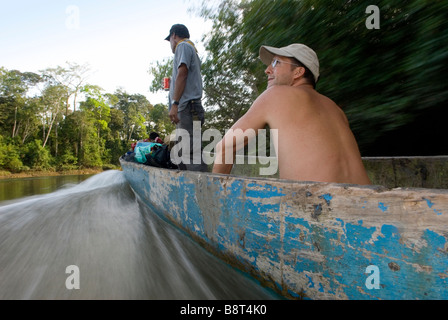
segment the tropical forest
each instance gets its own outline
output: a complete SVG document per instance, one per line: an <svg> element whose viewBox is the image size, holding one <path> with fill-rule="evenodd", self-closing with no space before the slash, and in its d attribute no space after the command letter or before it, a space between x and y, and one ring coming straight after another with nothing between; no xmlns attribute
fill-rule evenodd
<svg viewBox="0 0 448 320"><path fill-rule="evenodd" d="M447 83L448 65L448 4L441 0L381 0L377 1L353 0L221 0L212 2L205 1L193 8L197 15L212 22L212 30L201 38L206 51L201 53L204 94L203 101L206 112L205 129L214 128L224 132L247 111L257 96L266 89L267 78L264 73L265 67L257 57L261 44L280 47L295 43L303 43L314 49L320 59L320 76L316 90L334 100L346 114L363 156L417 156L448 155L448 132L446 128L448 97ZM119 157L130 149L132 142L148 138L150 132L157 131L163 138L175 130L168 117L168 106L164 104L153 105L143 94L130 94L121 89L105 93L100 84L88 83L89 66L72 61L63 65L34 72L9 69L0 62L0 171L13 173L31 171L62 171L86 168L118 168ZM148 61L148 77L154 78L149 91L156 92L162 89L163 78L171 75L171 59Z"/></svg>

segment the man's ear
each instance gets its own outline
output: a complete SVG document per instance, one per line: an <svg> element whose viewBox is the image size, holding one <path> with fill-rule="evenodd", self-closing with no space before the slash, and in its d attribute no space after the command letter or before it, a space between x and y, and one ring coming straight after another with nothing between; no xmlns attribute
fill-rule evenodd
<svg viewBox="0 0 448 320"><path fill-rule="evenodd" d="M295 78L299 78L303 76L304 76L305 72L305 68L303 67L297 67L294 71L294 76Z"/></svg>

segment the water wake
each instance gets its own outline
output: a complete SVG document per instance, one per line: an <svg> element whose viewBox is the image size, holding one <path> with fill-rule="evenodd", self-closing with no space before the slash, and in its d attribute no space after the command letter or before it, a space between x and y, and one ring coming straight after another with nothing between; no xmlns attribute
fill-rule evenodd
<svg viewBox="0 0 448 320"><path fill-rule="evenodd" d="M137 199L121 171L107 171L92 177L77 185L64 188L50 194L26 198L20 201L0 207L0 299L271 299L277 297L244 275L229 267L205 251L178 230L160 219ZM79 290L70 285L75 276L79 276ZM76 266L79 273L69 271L68 266Z"/></svg>

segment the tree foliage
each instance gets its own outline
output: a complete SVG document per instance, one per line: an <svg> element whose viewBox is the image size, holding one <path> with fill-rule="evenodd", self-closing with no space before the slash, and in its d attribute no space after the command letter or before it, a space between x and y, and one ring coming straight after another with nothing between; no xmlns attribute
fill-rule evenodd
<svg viewBox="0 0 448 320"><path fill-rule="evenodd" d="M213 21L213 31L204 37L209 56L204 64L204 80L208 103L213 106L211 122L218 124L231 124L244 113L253 100L265 87L266 78L263 74L264 67L258 59L258 51L261 45L284 46L293 43L305 43L316 51L320 60L321 76L316 89L336 101L346 112L364 155L399 155L406 152L416 154L447 153L448 145L430 142L446 135L441 118L448 96L445 79L448 66L447 5L445 1L399 0L368 1L364 0L243 0L239 1L221 0L218 6L210 7L204 2L201 15ZM380 12L380 29L370 29L366 27L367 14L366 7L376 4Z"/></svg>
<svg viewBox="0 0 448 320"><path fill-rule="evenodd" d="M304 43L314 49L319 56L321 76L317 85L317 90L335 101L346 113L364 156L411 155L427 155L448 154L445 118L448 93L446 82L448 71L448 5L442 0L286 0L218 0L213 2L203 1L199 14L213 23L211 31L203 36L203 43L206 50L202 63L204 86L204 104L206 108L206 128L216 128L224 132L245 113L256 98L266 87L265 67L258 58L260 45L283 46L293 43ZM107 94L99 87L87 83L89 67L67 62L67 65L44 69L38 73L0 68L0 168L12 171L35 169L68 169L117 164L119 156L128 150L132 141L148 138L150 131L157 131L163 136L169 135L175 127L169 121L167 106L160 104L153 106L142 94L130 94L122 90ZM149 73L153 78L150 91L162 90L162 78L171 76L172 58L150 64ZM368 28L365 21L371 16L366 10L369 5L378 6L380 16L379 29Z"/></svg>
<svg viewBox="0 0 448 320"><path fill-rule="evenodd" d="M174 129L167 115L167 106L161 105L153 106L142 94L129 94L122 90L106 94L99 86L83 83L86 69L70 63L68 67L59 67L43 70L40 74L0 68L0 168L14 172L26 170L55 170L74 169L82 167L100 167L111 164L118 164L119 157L127 151L133 141L146 139L152 130L160 130L162 137Z"/></svg>

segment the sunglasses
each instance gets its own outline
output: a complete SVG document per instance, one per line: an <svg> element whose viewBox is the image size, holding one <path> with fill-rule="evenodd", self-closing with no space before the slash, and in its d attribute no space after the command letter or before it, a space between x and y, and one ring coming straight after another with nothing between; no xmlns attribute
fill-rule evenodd
<svg viewBox="0 0 448 320"><path fill-rule="evenodd" d="M271 64L272 68L275 68L276 66L279 62L288 64L292 65L299 66L298 64L291 63L284 61L280 60L276 58L276 59L273 60Z"/></svg>

